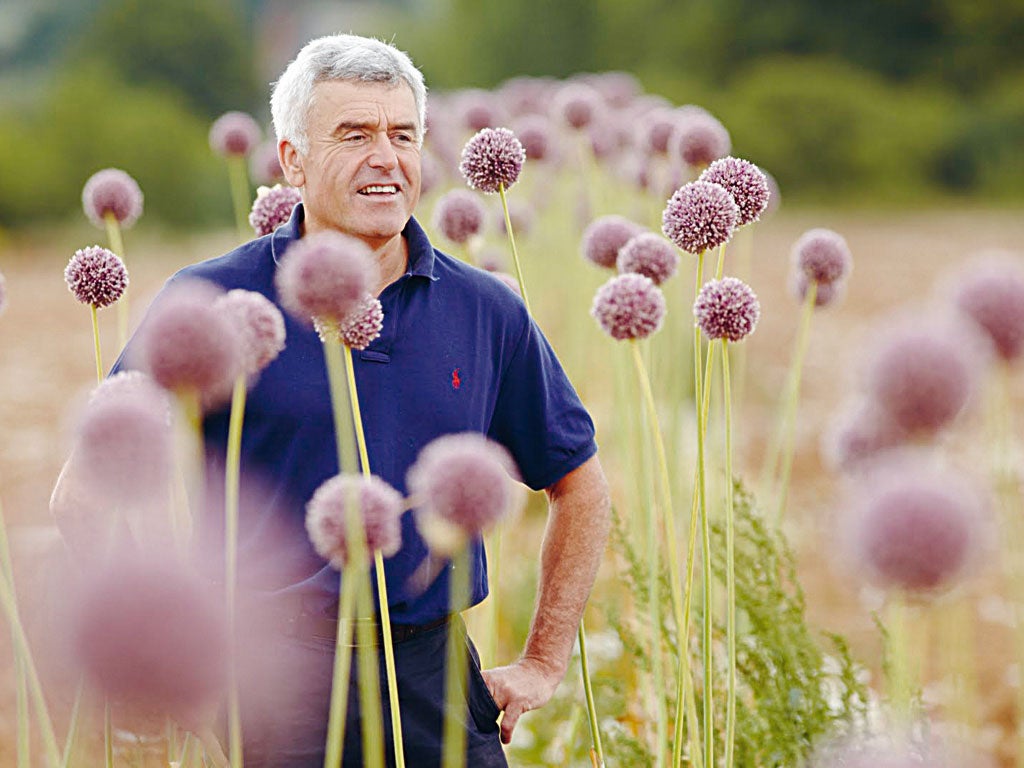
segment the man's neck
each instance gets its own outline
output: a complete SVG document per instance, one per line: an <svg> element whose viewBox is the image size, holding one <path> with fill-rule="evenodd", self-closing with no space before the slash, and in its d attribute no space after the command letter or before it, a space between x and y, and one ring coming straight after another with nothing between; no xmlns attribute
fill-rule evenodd
<svg viewBox="0 0 1024 768"><path fill-rule="evenodd" d="M382 291L389 285L394 282L407 271L409 259L408 252L408 241L400 234L375 250L372 254L377 261L380 272L380 280L374 292L374 296L379 296Z"/></svg>

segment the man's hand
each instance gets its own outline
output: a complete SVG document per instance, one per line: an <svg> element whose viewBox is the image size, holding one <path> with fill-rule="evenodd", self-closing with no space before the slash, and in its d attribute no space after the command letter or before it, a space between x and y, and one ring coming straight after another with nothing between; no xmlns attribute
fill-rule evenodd
<svg viewBox="0 0 1024 768"><path fill-rule="evenodd" d="M551 699L564 674L560 674L529 658L523 658L509 665L482 671L483 677L494 700L504 713L501 723L501 741L505 744L510 743L515 726L523 713L542 707Z"/></svg>

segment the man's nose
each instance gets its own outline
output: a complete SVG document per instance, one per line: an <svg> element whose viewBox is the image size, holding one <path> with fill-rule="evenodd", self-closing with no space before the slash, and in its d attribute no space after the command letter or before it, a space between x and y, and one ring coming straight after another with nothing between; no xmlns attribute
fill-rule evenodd
<svg viewBox="0 0 1024 768"><path fill-rule="evenodd" d="M389 170L394 169L398 164L398 159L397 154L389 136L385 133L375 134L369 158L369 164L373 167Z"/></svg>

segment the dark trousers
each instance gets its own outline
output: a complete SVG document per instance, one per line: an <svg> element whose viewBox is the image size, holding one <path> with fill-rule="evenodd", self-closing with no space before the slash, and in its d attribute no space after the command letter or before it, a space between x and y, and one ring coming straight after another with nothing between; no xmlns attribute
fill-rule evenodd
<svg viewBox="0 0 1024 768"><path fill-rule="evenodd" d="M255 666L249 680L242 680L244 757L246 768L323 768L335 648L333 638L298 636L279 638L265 659L267 666ZM406 765L410 768L432 768L441 764L443 721L445 706L445 673L446 645L449 631L457 633L464 649L468 671L466 695L455 702L466 730L466 767L479 768L504 767L508 765L499 738L498 709L483 681L478 655L459 616L452 621L395 644L395 661ZM353 650L342 765L357 768L363 765L358 679L357 647ZM395 766L384 656L379 652L378 666L383 710L373 715L380 718L385 738L384 750L386 765Z"/></svg>

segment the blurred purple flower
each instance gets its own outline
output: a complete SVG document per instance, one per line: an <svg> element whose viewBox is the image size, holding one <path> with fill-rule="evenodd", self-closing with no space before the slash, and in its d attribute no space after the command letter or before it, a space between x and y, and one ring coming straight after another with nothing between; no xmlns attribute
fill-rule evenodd
<svg viewBox="0 0 1024 768"><path fill-rule="evenodd" d="M523 146L527 159L539 161L551 160L555 154L556 139L553 134L550 119L541 115L527 115L518 119L514 124L514 132Z"/></svg>
<svg viewBox="0 0 1024 768"><path fill-rule="evenodd" d="M738 226L757 221L769 203L770 191L767 176L755 165L746 160L729 156L713 161L702 173L698 180L720 184L732 195L739 209Z"/></svg>
<svg viewBox="0 0 1024 768"><path fill-rule="evenodd" d="M522 170L526 155L522 145L513 133L505 128L484 128L467 142L463 149L459 168L470 187L486 193L498 192L500 188L508 189L516 182Z"/></svg>
<svg viewBox="0 0 1024 768"><path fill-rule="evenodd" d="M504 121L503 111L491 92L481 89L466 89L458 93L456 101L456 108L458 115L458 122L465 128L472 131L478 132L488 128L494 128Z"/></svg>
<svg viewBox="0 0 1024 768"><path fill-rule="evenodd" d="M552 106L552 112L564 124L575 130L579 130L589 127L601 117L605 110L604 102L600 94L591 86L583 82L574 82L570 81L561 87L555 95Z"/></svg>
<svg viewBox="0 0 1024 768"><path fill-rule="evenodd" d="M908 453L892 456L890 461L874 464L871 472L863 476L845 514L842 528L843 538L851 548L850 556L857 570L884 587L916 592L935 590L949 586L976 560L985 538L985 504L976 488L958 473L937 466L918 455Z"/></svg>
<svg viewBox="0 0 1024 768"><path fill-rule="evenodd" d="M606 71L589 75L586 81L599 92L608 106L617 109L627 108L642 92L642 85L634 74L623 71Z"/></svg>
<svg viewBox="0 0 1024 768"><path fill-rule="evenodd" d="M275 280L282 306L298 320L310 326L314 317L337 321L345 317L374 289L379 278L379 268L366 245L361 241L334 231L324 231L308 235L291 244L286 251L278 268Z"/></svg>
<svg viewBox="0 0 1024 768"><path fill-rule="evenodd" d="M340 342L354 350L363 350L381 334L384 318L381 301L369 294L365 294L363 300L334 328L327 328L320 320L314 319L314 326L322 341Z"/></svg>
<svg viewBox="0 0 1024 768"><path fill-rule="evenodd" d="M519 199L507 200L509 217L515 236L527 235L532 228L535 216L533 207L526 201ZM502 234L507 235L504 211L499 204L494 213L497 228Z"/></svg>
<svg viewBox="0 0 1024 768"><path fill-rule="evenodd" d="M731 140L728 132L718 120L703 110L694 109L680 113L677 118L675 128L669 142L669 153L673 152L688 166L698 168L706 167L712 162L727 155L731 148Z"/></svg>
<svg viewBox="0 0 1024 768"><path fill-rule="evenodd" d="M274 185L284 180L284 174L280 164L277 145L276 141L268 140L257 145L250 158L250 170L251 176L256 183L262 185Z"/></svg>
<svg viewBox="0 0 1024 768"><path fill-rule="evenodd" d="M247 156L254 151L262 136L262 131L259 125L249 114L239 111L229 111L218 118L211 126L209 134L209 143L214 152L223 156Z"/></svg>
<svg viewBox="0 0 1024 768"><path fill-rule="evenodd" d="M182 280L170 285L154 305L139 331L138 344L134 346L132 362L165 389L177 393L193 391L199 393L207 403L227 397L242 364L240 333L226 315L216 308L216 299L224 293L211 283L199 280Z"/></svg>
<svg viewBox="0 0 1024 768"><path fill-rule="evenodd" d="M619 273L635 273L647 276L658 286L674 275L678 267L679 257L674 246L662 237L652 232L643 232L629 239L619 251L616 266Z"/></svg>
<svg viewBox="0 0 1024 768"><path fill-rule="evenodd" d="M444 174L437 159L434 154L424 149L421 153L421 177L420 190L421 196L427 196L441 185L444 180Z"/></svg>
<svg viewBox="0 0 1024 768"><path fill-rule="evenodd" d="M823 461L830 470L840 472L850 472L862 470L885 451L900 445L906 440L906 435L893 420L872 401L863 399L842 408L831 419L822 439L821 450Z"/></svg>
<svg viewBox="0 0 1024 768"><path fill-rule="evenodd" d="M696 181L680 186L668 201L662 217L663 233L683 250L695 255L724 244L730 239L739 220L739 209L731 194L719 184L702 181Z"/></svg>
<svg viewBox="0 0 1024 768"><path fill-rule="evenodd" d="M665 316L666 306L663 294L650 278L642 275L629 273L613 277L600 287L595 295L590 312L602 329L616 340L637 339L645 338L659 330Z"/></svg>
<svg viewBox="0 0 1024 768"><path fill-rule="evenodd" d="M241 344L242 369L246 375L256 375L278 356L285 346L285 322L280 310L268 299L258 292L239 289L234 289L217 298L214 306L225 314L233 326L238 330Z"/></svg>
<svg viewBox="0 0 1024 768"><path fill-rule="evenodd" d="M582 253L585 258L597 266L609 269L615 268L619 250L631 239L645 230L640 225L624 217L617 215L606 215L593 220L586 228L582 236Z"/></svg>
<svg viewBox="0 0 1024 768"><path fill-rule="evenodd" d="M76 251L65 268L64 277L70 291L79 302L99 308L104 308L116 302L123 294L128 285L128 273L123 261L112 252L99 246L91 246Z"/></svg>
<svg viewBox="0 0 1024 768"><path fill-rule="evenodd" d="M448 192L438 199L434 209L433 220L434 225L446 239L458 244L464 244L473 236L480 234L485 218L485 209L478 196L466 190L456 189Z"/></svg>
<svg viewBox="0 0 1024 768"><path fill-rule="evenodd" d="M818 283L815 292L815 307L821 308L828 306L842 297L845 287L845 280L838 280L830 283ZM810 280L804 271L794 270L790 272L789 283L790 293L801 302L805 299L810 285Z"/></svg>
<svg viewBox="0 0 1024 768"><path fill-rule="evenodd" d="M760 304L752 289L743 281L733 277L725 277L720 280L711 280L704 285L698 295L694 305L694 313L697 323L708 338L713 340L724 339L733 342L739 342L754 331L760 316Z"/></svg>
<svg viewBox="0 0 1024 768"><path fill-rule="evenodd" d="M845 277L852 267L852 255L844 238L834 231L823 228L817 228L806 231L794 244L792 250L792 259L795 269L801 271L810 279L815 279L820 285L834 282Z"/></svg>
<svg viewBox="0 0 1024 768"><path fill-rule="evenodd" d="M956 282L955 302L957 307L990 338L999 357L1006 361L1017 360L1024 352L1024 270L1021 266L1020 258L1009 254L989 254L971 263L961 271Z"/></svg>
<svg viewBox="0 0 1024 768"><path fill-rule="evenodd" d="M116 168L107 168L94 173L83 186L82 201L84 212L92 223L99 228L104 228L107 213L111 214L122 228L129 228L141 216L143 209L143 194L136 181L124 171Z"/></svg>
<svg viewBox="0 0 1024 768"><path fill-rule="evenodd" d="M674 110L665 107L650 110L645 116L641 124L643 128L643 140L646 151L653 155L667 155L669 142L676 128L677 116Z"/></svg>
<svg viewBox="0 0 1024 768"><path fill-rule="evenodd" d="M432 441L422 449L407 474L407 488L416 505L415 518L418 528L432 550L440 554L453 554L469 539L479 535L512 511L517 497L511 479L518 474L512 457L503 446L477 433L466 432L441 436Z"/></svg>
<svg viewBox="0 0 1024 768"><path fill-rule="evenodd" d="M187 574L180 565L161 562L150 555L115 558L104 571L84 577L71 621L71 637L74 656L86 676L117 709L119 715L133 723L141 721L162 728L168 716L189 730L208 723L215 714L225 692L229 640L224 612L216 590Z"/></svg>
<svg viewBox="0 0 1024 768"><path fill-rule="evenodd" d="M522 296L520 286L518 280L509 273L500 271L493 271L492 274L499 280L513 291L517 295L521 297Z"/></svg>
<svg viewBox="0 0 1024 768"><path fill-rule="evenodd" d="M318 554L329 561L333 568L341 570L347 565L350 556L346 520L347 507L352 501L356 501L364 526L368 555L379 549L385 558L394 555L401 546L401 529L400 518L403 511L403 498L394 488L377 476L336 475L319 486L306 506L305 524L311 543Z"/></svg>
<svg viewBox="0 0 1024 768"><path fill-rule="evenodd" d="M278 184L271 188L259 187L248 218L249 223L252 227L257 237L272 233L276 228L288 221L296 204L301 203L301 194L295 187Z"/></svg>

